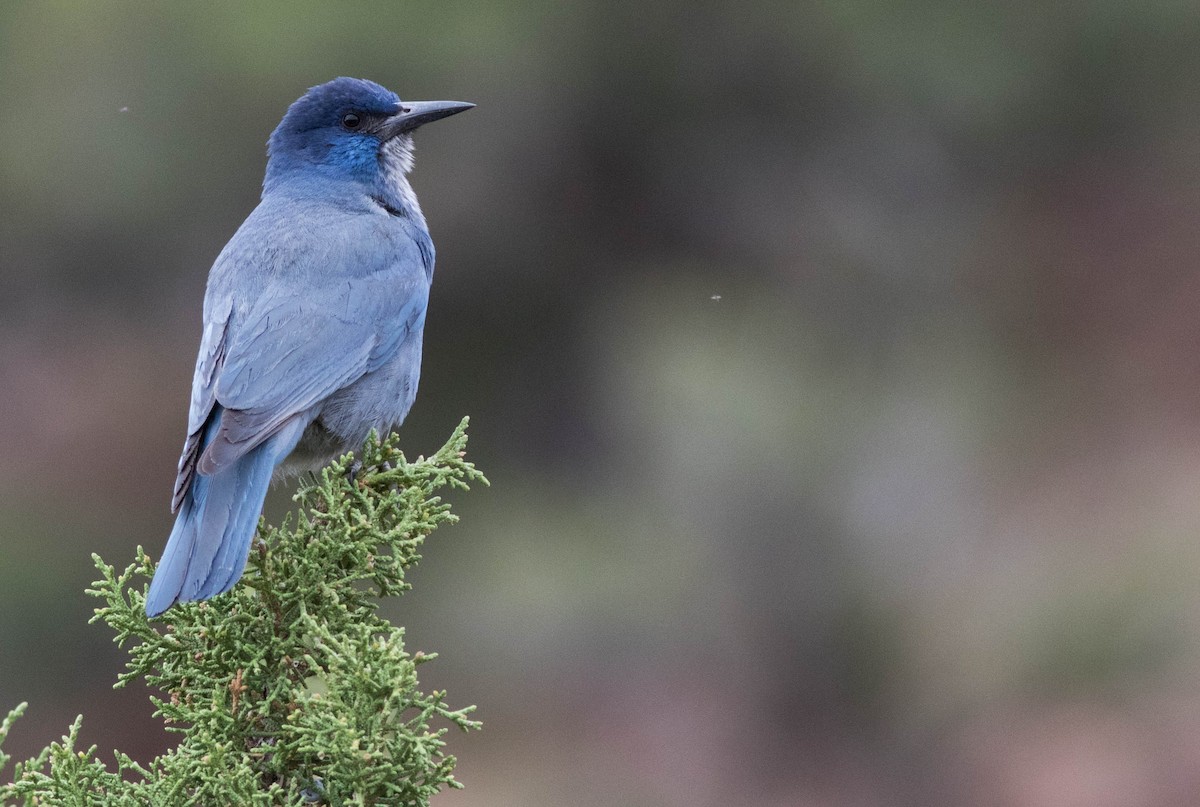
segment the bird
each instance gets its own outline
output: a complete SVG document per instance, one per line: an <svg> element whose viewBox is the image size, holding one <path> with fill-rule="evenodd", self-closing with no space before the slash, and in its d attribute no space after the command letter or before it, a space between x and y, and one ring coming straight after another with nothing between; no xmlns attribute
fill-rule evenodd
<svg viewBox="0 0 1200 807"><path fill-rule="evenodd" d="M413 132L422 125L472 108L475 104L455 101L407 101L371 80L341 77L309 89L291 105L267 141L267 163L260 201L219 254L210 270L203 306L203 329L192 382L187 431L170 504L176 519L146 595L145 613L154 618L178 602L206 600L230 590L242 575L271 480L314 469L362 444L372 429L385 434L399 426L414 403L420 374L423 332L435 257L434 244L408 177L413 165Z"/></svg>

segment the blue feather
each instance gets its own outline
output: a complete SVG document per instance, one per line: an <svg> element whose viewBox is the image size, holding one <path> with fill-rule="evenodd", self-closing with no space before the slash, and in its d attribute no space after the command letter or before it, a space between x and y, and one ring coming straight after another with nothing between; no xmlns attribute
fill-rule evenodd
<svg viewBox="0 0 1200 807"><path fill-rule="evenodd" d="M174 603L208 599L229 590L242 574L274 468L295 446L307 424L298 419L217 475L197 477L183 503L147 596L146 611L151 617L160 614ZM205 433L209 439L218 430L222 414L219 407Z"/></svg>

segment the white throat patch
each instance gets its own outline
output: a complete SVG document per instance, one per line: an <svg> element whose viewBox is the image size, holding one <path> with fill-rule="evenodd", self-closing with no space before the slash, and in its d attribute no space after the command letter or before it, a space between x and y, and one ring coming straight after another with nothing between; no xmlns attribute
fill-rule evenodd
<svg viewBox="0 0 1200 807"><path fill-rule="evenodd" d="M382 160L386 183L393 189L410 214L425 227L425 221L415 194L406 176L413 169L414 159L414 150L412 137L408 134L400 134L383 143Z"/></svg>

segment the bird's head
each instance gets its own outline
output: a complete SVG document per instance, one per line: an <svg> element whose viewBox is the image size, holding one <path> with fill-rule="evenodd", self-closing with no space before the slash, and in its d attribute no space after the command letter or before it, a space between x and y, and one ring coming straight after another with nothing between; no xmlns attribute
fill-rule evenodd
<svg viewBox="0 0 1200 807"><path fill-rule="evenodd" d="M406 173L411 167L411 133L423 124L472 108L474 104L452 101L402 102L396 94L373 82L362 79L342 77L310 89L291 106L268 140L267 186L298 170L314 174L369 181L392 172Z"/></svg>

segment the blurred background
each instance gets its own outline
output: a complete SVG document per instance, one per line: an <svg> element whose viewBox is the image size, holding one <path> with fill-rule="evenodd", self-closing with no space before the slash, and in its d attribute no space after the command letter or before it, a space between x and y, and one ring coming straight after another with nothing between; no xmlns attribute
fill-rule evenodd
<svg viewBox="0 0 1200 807"><path fill-rule="evenodd" d="M472 454L494 485L454 497L463 523L436 533L392 617L409 627L410 647L443 654L422 676L455 704L479 703L484 732L450 739L466 789L436 799L448 806L1156 806L1200 803L1200 47L1200 6L1182 2L1007 3L988 9L944 1L515 3L185 4L6 3L0 6L0 711L31 701L5 750L31 755L83 714L85 739L146 761L170 745L141 687L109 689L125 658L103 626L88 626L93 551L123 566L140 543L157 556L172 523L167 504L182 441L207 268L258 198L268 132L305 88L342 74L369 77L408 97L474 100L479 109L420 132L415 184L439 249L420 396L402 434L410 456L437 449L463 414L472 416ZM285 513L290 489L275 491L267 515Z"/></svg>

